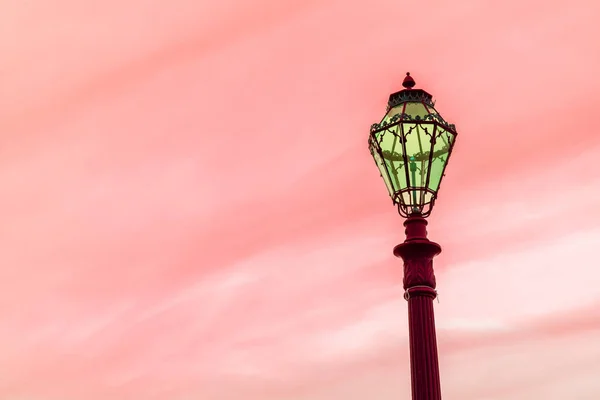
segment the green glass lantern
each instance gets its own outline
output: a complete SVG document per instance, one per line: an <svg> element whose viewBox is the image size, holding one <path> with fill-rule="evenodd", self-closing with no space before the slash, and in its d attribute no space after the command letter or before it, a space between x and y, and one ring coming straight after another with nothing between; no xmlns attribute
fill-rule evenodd
<svg viewBox="0 0 600 400"><path fill-rule="evenodd" d="M405 89L390 95L386 114L380 123L371 125L369 140L369 148L394 204L397 205L399 213L404 217L416 215L427 217L431 211L438 193L442 178L456 139L457 133L454 125L446 122L436 110L430 94L421 89L413 89L415 82L408 72L403 83Z"/></svg>

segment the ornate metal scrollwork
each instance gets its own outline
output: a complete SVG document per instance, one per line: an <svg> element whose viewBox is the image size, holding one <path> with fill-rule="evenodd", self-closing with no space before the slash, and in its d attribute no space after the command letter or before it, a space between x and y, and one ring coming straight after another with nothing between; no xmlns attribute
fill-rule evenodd
<svg viewBox="0 0 600 400"><path fill-rule="evenodd" d="M388 107L392 108L402 103L407 102L422 102L429 106L433 107L434 105L431 95L423 90L419 89L413 89L411 90L404 90L391 94L388 101Z"/></svg>
<svg viewBox="0 0 600 400"><path fill-rule="evenodd" d="M403 113L393 114L388 120L385 120L380 123L373 123L370 128L370 132L376 132L386 128L386 127L406 122L407 123L414 123L418 124L430 122L436 123L449 130L455 131L455 127L454 124L450 124L443 119L439 114L435 113L428 114L424 116L417 115L413 116L409 114Z"/></svg>

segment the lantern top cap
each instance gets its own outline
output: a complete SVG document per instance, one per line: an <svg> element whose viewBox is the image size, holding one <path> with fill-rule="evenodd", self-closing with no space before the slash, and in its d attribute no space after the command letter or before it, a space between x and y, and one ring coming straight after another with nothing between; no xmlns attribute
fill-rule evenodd
<svg viewBox="0 0 600 400"><path fill-rule="evenodd" d="M410 76L410 72L407 72L402 84L403 87L407 89L411 89L415 86L415 82L414 79Z"/></svg>
<svg viewBox="0 0 600 400"><path fill-rule="evenodd" d="M407 72L402 84L403 89L390 95L388 102L388 110L403 103L410 102L421 102L430 107L434 107L434 103L431 95L422 89L414 89L415 81L410 74L410 72Z"/></svg>

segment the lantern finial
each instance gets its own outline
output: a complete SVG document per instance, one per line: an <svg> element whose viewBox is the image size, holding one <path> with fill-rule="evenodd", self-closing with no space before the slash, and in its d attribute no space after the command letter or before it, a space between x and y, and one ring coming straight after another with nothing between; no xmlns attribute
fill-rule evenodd
<svg viewBox="0 0 600 400"><path fill-rule="evenodd" d="M407 72L403 82L402 84L406 89L410 89L414 87L415 86L415 82L413 78L410 76L410 72Z"/></svg>

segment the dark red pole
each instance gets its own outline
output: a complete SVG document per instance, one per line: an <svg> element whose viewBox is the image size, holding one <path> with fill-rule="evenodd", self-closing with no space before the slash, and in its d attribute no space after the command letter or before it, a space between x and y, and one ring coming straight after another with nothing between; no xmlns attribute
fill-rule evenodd
<svg viewBox="0 0 600 400"><path fill-rule="evenodd" d="M405 298L408 302L410 352L412 400L441 400L441 391L433 305L433 301L437 296L435 279L433 267L433 258L441 252L441 247L437 244L428 240L426 230L427 222L422 216L411 216L404 223L406 235L406 240L394 248L394 255L403 259L404 263L404 280Z"/></svg>

